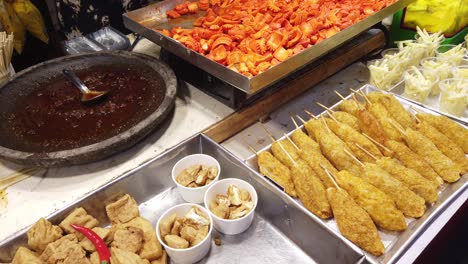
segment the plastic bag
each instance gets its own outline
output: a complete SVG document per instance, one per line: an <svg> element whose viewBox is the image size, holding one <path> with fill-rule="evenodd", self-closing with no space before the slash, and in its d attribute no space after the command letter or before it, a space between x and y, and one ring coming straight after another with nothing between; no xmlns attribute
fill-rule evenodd
<svg viewBox="0 0 468 264"><path fill-rule="evenodd" d="M14 0L12 4L13 8L21 22L23 24L27 31L37 38L46 43L48 43L49 39L43 18L40 12L33 3L28 0Z"/></svg>
<svg viewBox="0 0 468 264"><path fill-rule="evenodd" d="M9 33L14 33L14 47L17 53L21 54L23 50L26 38L26 32L25 28L16 14L11 4L4 0L0 0L0 22L5 30Z"/></svg>

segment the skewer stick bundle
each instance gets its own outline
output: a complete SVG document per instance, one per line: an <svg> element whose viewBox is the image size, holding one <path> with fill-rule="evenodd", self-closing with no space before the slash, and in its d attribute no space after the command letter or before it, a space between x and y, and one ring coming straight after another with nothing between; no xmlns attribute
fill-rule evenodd
<svg viewBox="0 0 468 264"><path fill-rule="evenodd" d="M12 56L13 54L13 34L8 35L6 32L0 32L0 78L8 74Z"/></svg>

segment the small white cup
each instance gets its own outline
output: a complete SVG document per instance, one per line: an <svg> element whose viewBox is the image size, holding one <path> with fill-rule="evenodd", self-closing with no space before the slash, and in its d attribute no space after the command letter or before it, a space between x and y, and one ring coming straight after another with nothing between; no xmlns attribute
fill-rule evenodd
<svg viewBox="0 0 468 264"><path fill-rule="evenodd" d="M186 202L193 203L202 203L204 198L205 193L211 185L218 181L221 170L219 162L211 156L203 154L194 154L185 157L178 161L174 166L172 170L172 179L177 186L178 190L182 197ZM205 186L193 188L184 186L178 183L176 179L179 174L184 170L191 166L200 165L209 166L216 166L218 173L214 180Z"/></svg>
<svg viewBox="0 0 468 264"><path fill-rule="evenodd" d="M175 206L165 211L159 219L156 225L156 231L157 237L159 241L164 247L167 253L173 262L178 263L194 263L202 259L207 254L210 249L211 245L211 236L213 228L213 220L207 209L199 205L195 204L187 203L183 203ZM192 207L197 207L208 217L210 221L210 225L208 233L204 240L198 244L196 246L184 249L177 249L169 247L161 238L159 225L162 220L174 213L176 213L178 217L182 217L186 215Z"/></svg>
<svg viewBox="0 0 468 264"><path fill-rule="evenodd" d="M230 235L233 235L241 233L248 229L252 222L254 217L254 212L256 208L258 200L257 192L252 185L245 181L239 179L233 178L227 178L229 179L224 179L217 182L211 186L206 193L204 200L205 206L208 210L214 222L214 226L219 232ZM228 188L230 184L237 186L238 188L247 190L250 194L254 205L252 209L248 214L241 218L231 220L227 219L223 219L217 216L210 211L209 206L210 202L215 199L217 194L222 194L226 195Z"/></svg>

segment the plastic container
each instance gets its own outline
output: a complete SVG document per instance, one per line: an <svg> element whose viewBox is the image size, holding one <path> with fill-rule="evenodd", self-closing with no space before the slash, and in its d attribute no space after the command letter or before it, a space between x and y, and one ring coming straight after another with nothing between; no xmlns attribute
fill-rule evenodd
<svg viewBox="0 0 468 264"><path fill-rule="evenodd" d="M439 61L445 61L454 65L460 65L466 53L466 49L464 48L461 49L460 52L453 52L453 49L459 45L445 44L440 46L436 51L436 55Z"/></svg>
<svg viewBox="0 0 468 264"><path fill-rule="evenodd" d="M205 256L206 256L211 246L211 236L213 228L213 220L211 216L208 211L203 207L196 204L185 203L183 204L177 205L165 211L159 219L156 225L156 231L157 237L159 241L164 247L167 253L173 262L178 263L194 263L200 260ZM176 213L178 217L182 217L187 214L192 207L197 207L202 211L208 216L210 221L210 225L208 233L204 240L198 244L196 246L184 249L177 249L169 247L161 238L159 226L161 221L170 215Z"/></svg>
<svg viewBox="0 0 468 264"><path fill-rule="evenodd" d="M185 157L177 162L174 166L172 170L172 179L177 186L178 190L182 197L186 202L193 203L203 203L204 199L205 192L208 190L209 186L213 185L219 178L221 172L221 168L219 162L211 156L203 154L194 154ZM176 177L184 170L189 167L195 165L216 166L218 173L214 180L205 186L193 188L184 186L180 184L176 181Z"/></svg>
<svg viewBox="0 0 468 264"><path fill-rule="evenodd" d="M243 232L249 228L253 220L255 212L256 207L258 202L258 198L257 193L253 186L247 182L239 179L233 178L227 178L229 179L224 179L217 182L210 187L206 193L204 200L205 206L208 210L213 220L214 225L215 229L222 233L230 235L238 234ZM247 190L250 194L253 204L253 208L248 214L241 218L237 219L223 219L219 217L212 213L209 209L209 205L212 200L215 200L217 194L222 194L226 195L228 188L230 184L237 186L238 188Z"/></svg>
<svg viewBox="0 0 468 264"><path fill-rule="evenodd" d="M424 78L422 82L420 79L412 78L412 76L418 76L414 69L408 69L403 75L404 83L405 81L404 93L403 95L408 98L421 103L425 101L434 87L439 82L439 78L428 79Z"/></svg>
<svg viewBox="0 0 468 264"><path fill-rule="evenodd" d="M96 43L95 43L91 40L85 37L78 37L71 40L65 42L65 51L69 54L77 54L81 53L94 52L104 50Z"/></svg>
<svg viewBox="0 0 468 264"><path fill-rule="evenodd" d="M456 116L462 116L464 113L468 104L468 79L447 79L440 82L439 85L441 91L439 101L439 110L443 111Z"/></svg>
<svg viewBox="0 0 468 264"><path fill-rule="evenodd" d="M452 77L452 71L453 65L447 62L443 61L439 61L437 57L428 57L421 60L421 68L424 76L428 79L435 81L438 79L439 81ZM431 91L430 95L438 95L440 90L438 85L434 85Z"/></svg>
<svg viewBox="0 0 468 264"><path fill-rule="evenodd" d="M452 70L452 74L453 78L463 78L468 79L468 65L460 65L462 66L453 67Z"/></svg>
<svg viewBox="0 0 468 264"><path fill-rule="evenodd" d="M130 46L130 42L128 38L120 32L111 27L105 27L101 29L88 35L89 38L95 41L101 45L104 49L109 50L127 50Z"/></svg>

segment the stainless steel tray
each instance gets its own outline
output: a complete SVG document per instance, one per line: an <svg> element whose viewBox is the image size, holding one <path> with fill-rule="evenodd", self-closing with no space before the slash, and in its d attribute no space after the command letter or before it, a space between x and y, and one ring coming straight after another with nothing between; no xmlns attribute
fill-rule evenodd
<svg viewBox="0 0 468 264"><path fill-rule="evenodd" d="M193 15L183 16L177 19L167 20L165 12L175 7L175 5L185 2L187 0L167 0L124 14L123 17L125 26L129 29L145 37L178 56L216 77L248 93L254 93L282 79L288 75L300 69L341 45L379 22L388 16L393 14L407 5L414 0L400 0L363 20L353 25L325 40L313 46L260 74L250 78L235 72L220 64L207 58L200 54L187 48L179 42L156 31L153 29L170 29L177 26L185 28L189 28L193 27L193 23L203 12Z"/></svg>
<svg viewBox="0 0 468 264"><path fill-rule="evenodd" d="M390 89L389 91L395 95L406 100L418 105L429 109L438 113L442 115L444 115L465 125L468 125L468 107L465 111L463 116L459 117L440 110L439 109L439 95L431 96L430 94L427 99L422 103L415 101L404 96L404 85L405 87L404 81L400 81L400 82Z"/></svg>
<svg viewBox="0 0 468 264"><path fill-rule="evenodd" d="M57 223L75 208L81 206L98 219L103 227L108 224L105 209L105 204L124 193L132 195L140 205L140 214L154 224L165 210L172 206L183 202L171 179L171 169L177 161L187 155L195 153L204 153L215 157L221 165L221 178L236 177L247 181L252 184L258 193L259 200L253 224L248 230L239 235L219 235L222 241L222 246L217 246L213 243L208 256L203 259L201 263L316 263L356 263L364 259L362 251L347 241L340 239L336 232L332 232L323 225L317 223L305 213L293 200L289 199L242 162L210 139L202 135L196 135L161 155L128 172L118 179L113 181L94 191L85 197L48 217L53 223ZM0 243L0 262L9 262L17 248L21 245L26 245L26 235L27 229L18 232L13 236Z"/></svg>
<svg viewBox="0 0 468 264"><path fill-rule="evenodd" d="M439 192L439 198L437 202L432 205L427 207L425 214L419 219L407 218L408 229L401 233L381 231L379 229L379 234L386 249L386 253L379 257L376 257L366 252L366 262L373 263L396 263L417 239L445 210L449 205L459 197L462 193L468 189L468 175L464 175L458 182L451 184L444 183ZM284 192L280 190L283 194L283 196L288 197L291 202L304 209L307 214L316 221L320 223L331 231L340 235L343 240L348 240L341 235L334 219L327 220L323 220L314 215L306 209L298 199L291 198ZM438 114L425 108L397 97L397 98L407 110L410 106L417 110L437 115ZM247 165L257 171L258 178L265 178L258 172L258 168L256 155L252 155L245 161ZM359 89L367 94L373 91L381 91L370 85L365 85ZM329 108L336 111L341 101ZM271 144L258 151L270 150ZM352 98L350 94L346 99ZM294 132L290 131L288 136ZM306 130L301 125L301 129ZM284 136L278 139L284 139ZM272 183L269 184L276 186Z"/></svg>

